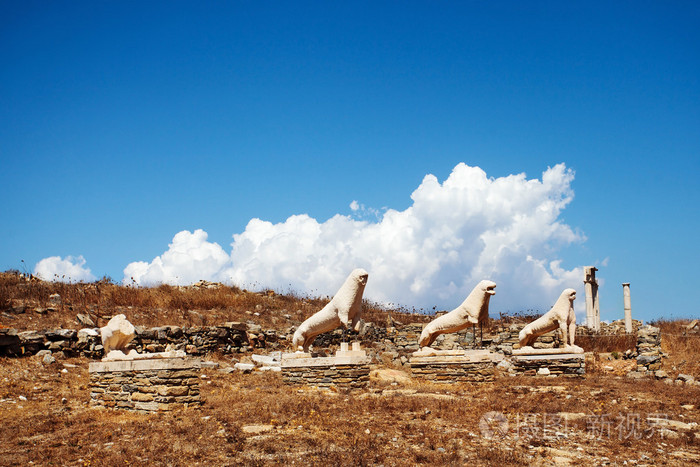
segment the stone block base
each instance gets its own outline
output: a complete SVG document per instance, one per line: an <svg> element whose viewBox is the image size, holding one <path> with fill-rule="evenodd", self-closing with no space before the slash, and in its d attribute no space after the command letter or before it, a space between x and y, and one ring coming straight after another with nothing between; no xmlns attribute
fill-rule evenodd
<svg viewBox="0 0 700 467"><path fill-rule="evenodd" d="M368 363L364 364L309 366L282 367L282 373L283 381L288 384L303 385L308 385L320 387L329 387L333 386L351 388L363 388L367 386L369 382L370 367Z"/></svg>
<svg viewBox="0 0 700 467"><path fill-rule="evenodd" d="M281 371L284 382L288 384L307 385L322 387L329 387L364 388L369 384L370 360L364 351L360 350L359 344L353 346L353 350L348 350L345 343L334 357L312 357L307 353L291 353L282 355L281 364Z"/></svg>
<svg viewBox="0 0 700 467"><path fill-rule="evenodd" d="M425 348L411 355L410 363L411 371L414 376L435 382L444 383L469 382L488 382L494 380L494 369L501 356L485 350L470 350L466 351L448 350L444 351Z"/></svg>
<svg viewBox="0 0 700 467"><path fill-rule="evenodd" d="M585 356L581 353L571 353L567 354L524 355L514 355L511 360L513 366L512 370L515 374L528 376L545 375L551 376L582 377L585 373Z"/></svg>
<svg viewBox="0 0 700 467"><path fill-rule="evenodd" d="M146 412L170 411L174 409L201 405L199 386L200 360L185 358L164 358L148 360L130 360L99 362L90 363L89 368L90 405Z"/></svg>

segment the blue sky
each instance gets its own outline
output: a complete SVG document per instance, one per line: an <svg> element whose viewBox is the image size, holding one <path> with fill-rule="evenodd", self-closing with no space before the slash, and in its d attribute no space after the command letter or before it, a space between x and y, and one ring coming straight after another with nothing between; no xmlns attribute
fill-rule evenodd
<svg viewBox="0 0 700 467"><path fill-rule="evenodd" d="M491 306L492 314L520 307L545 310L565 287L581 288L580 266L599 266L602 319L622 318L622 282L631 282L633 316L643 318L699 316L696 303L700 188L700 7L694 2L443 2L146 2L75 2L5 2L0 5L0 192L5 200L0 209L0 269L33 269L43 259L58 256L99 278L105 274L121 282L127 265L149 277L171 282L200 275L222 280L234 277L248 285L301 288L303 292L333 293L353 266L366 267L371 275L365 294L382 301L448 309L457 305L484 273L497 278L500 286ZM563 163L566 169L557 173L563 184L541 192L506 216L474 215L481 204L497 210L551 168ZM552 217L509 225L507 219L536 219L535 212L561 198ZM468 192L477 177L459 164L483 171L490 184L480 192ZM166 254L182 231L183 253ZM461 189L451 191L441 185L450 177ZM252 218L272 223L261 230L250 224ZM503 242L479 249L489 235ZM585 306L582 293L575 305L580 318ZM505 256L497 261L486 261L493 250ZM422 186L423 201L410 197ZM432 173L440 186L424 183ZM564 272L550 268L555 260Z"/></svg>

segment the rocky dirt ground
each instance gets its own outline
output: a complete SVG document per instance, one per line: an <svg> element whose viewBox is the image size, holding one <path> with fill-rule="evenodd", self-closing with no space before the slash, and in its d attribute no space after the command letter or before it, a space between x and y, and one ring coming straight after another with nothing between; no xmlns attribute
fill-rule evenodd
<svg viewBox="0 0 700 467"><path fill-rule="evenodd" d="M206 355L213 363L200 374L202 407L149 415L89 407L88 357L47 359L38 356L0 359L0 465L279 465L495 465L697 465L700 461L700 386L676 380L681 373L700 378L700 327L681 321L659 321L663 352L662 367L671 377L660 381L648 376L636 380L625 376L637 368L637 361L620 357L629 342L615 338L581 340L581 345L589 352L584 379L498 376L494 383L435 385L412 378L395 362L374 369L368 389L327 391L283 385L280 373L255 371L246 374L230 369L235 361L251 358L245 354ZM328 298L308 298L270 292L256 293L205 283L187 288L130 288L103 280L92 284L47 283L24 278L17 272L0 273L0 327L30 330L103 326L115 313L124 313L136 325L214 325L228 321L241 321L279 330L297 324L324 305ZM362 315L377 326L428 321L431 317L403 310L387 310L365 302Z"/></svg>
<svg viewBox="0 0 700 467"><path fill-rule="evenodd" d="M201 370L201 393L205 404L200 408L148 415L88 407L88 359L76 358L45 365L39 357L0 360L0 458L3 465L276 465L454 465L696 465L700 460L700 390L699 386L669 385L652 379L634 380L621 376L625 369L601 370L582 379L498 377L494 383L445 385L423 383L396 369L377 369L367 390L329 391L283 385L279 373L257 372L246 374L231 371L228 356L212 356L218 367ZM599 367L625 364L614 360Z"/></svg>

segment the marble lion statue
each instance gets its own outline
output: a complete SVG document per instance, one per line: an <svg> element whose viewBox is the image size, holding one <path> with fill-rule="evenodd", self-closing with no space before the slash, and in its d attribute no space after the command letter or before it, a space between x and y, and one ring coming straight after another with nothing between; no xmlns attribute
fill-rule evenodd
<svg viewBox="0 0 700 467"><path fill-rule="evenodd" d="M107 355L113 350L124 351L129 343L135 338L135 328L126 318L125 314L120 314L113 317L105 326L100 329L102 342L104 349L104 354Z"/></svg>
<svg viewBox="0 0 700 467"><path fill-rule="evenodd" d="M561 329L562 341L565 347L575 347L574 343L576 324L574 308L573 304L576 297L576 291L571 288L567 288L561 294L552 308L546 313L524 327L519 334L520 347L531 346L539 336L546 333L557 329Z"/></svg>
<svg viewBox="0 0 700 467"><path fill-rule="evenodd" d="M488 280L482 280L471 292L460 306L448 313L428 323L423 330L419 339L419 347L429 347L440 334L457 332L466 328L470 325L480 324L487 320L490 297L495 294L496 283Z"/></svg>
<svg viewBox="0 0 700 467"><path fill-rule="evenodd" d="M359 330L361 314L362 297L368 278L368 273L363 269L354 269L329 303L322 309L303 322L294 333L292 341L294 351L302 347L304 352L308 352L310 345L319 334L333 330L341 325L348 328Z"/></svg>

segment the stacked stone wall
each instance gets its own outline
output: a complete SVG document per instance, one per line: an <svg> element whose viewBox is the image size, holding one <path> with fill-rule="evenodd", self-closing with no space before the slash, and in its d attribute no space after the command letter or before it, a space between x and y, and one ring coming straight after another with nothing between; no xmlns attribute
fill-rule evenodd
<svg viewBox="0 0 700 467"><path fill-rule="evenodd" d="M488 362L448 363L434 362L430 363L411 363L411 371L413 375L433 382L442 383L473 382L489 382L494 380L494 362Z"/></svg>
<svg viewBox="0 0 700 467"><path fill-rule="evenodd" d="M89 369L90 405L111 408L148 412L168 411L178 408L197 406L201 404L199 385L199 361L188 359L153 359L143 360L100 362L91 363Z"/></svg>
<svg viewBox="0 0 700 467"><path fill-rule="evenodd" d="M660 371L662 366L662 358L664 354L661 348L661 333L659 328L649 325L639 327L637 334L637 344L635 350L625 354L625 358L635 358L637 363L637 367L635 371L631 371L627 376L635 378L650 376L659 371L658 379L664 379L666 376L665 372Z"/></svg>
<svg viewBox="0 0 700 467"><path fill-rule="evenodd" d="M582 377L585 373L585 358L583 354L575 354L571 355L563 354L561 355L535 356L513 356L511 360L512 366L510 370L511 374L527 376L535 376L544 374L548 376Z"/></svg>
<svg viewBox="0 0 700 467"><path fill-rule="evenodd" d="M519 348L519 333L526 325L526 323L516 323L500 329L489 339L488 343L484 340L490 350L497 352L501 352L506 355L511 355L513 350ZM540 335L532 346L537 349L546 349L557 348L561 346L561 339L558 331L551 331Z"/></svg>
<svg viewBox="0 0 700 467"><path fill-rule="evenodd" d="M343 365L339 364L326 366L310 366L282 367L282 375L284 383L295 385L305 385L328 388L332 386L348 388L363 388L367 386L369 382L369 376L370 370L369 363L357 364Z"/></svg>
<svg viewBox="0 0 700 467"><path fill-rule="evenodd" d="M270 351L288 349L290 340L295 328L291 327L283 330L264 330L258 324L231 322L216 326L195 326L191 327L165 326L150 328L136 327L136 336L129 346L141 353L171 350L182 350L191 355L203 355L211 352L232 353L249 353L261 348ZM321 353L336 350L341 342L359 341L372 357L387 363L407 365L412 353L419 349L418 340L424 323L394 324L387 328L366 322L358 332L337 330L319 335L312 345ZM0 355L13 357L33 355L41 351L50 351L60 358L60 353L67 357L80 356L91 358L102 358L103 352L98 328L77 330L65 329L19 332L14 329L0 329ZM514 348L518 349L518 334L525 323L503 327L483 336L484 348L510 356ZM658 327L656 333L648 330L649 326L639 327L637 351L626 356L633 358L641 356L640 365L653 364L660 353ZM472 328L460 332L439 336L432 347L442 350L469 349L473 347ZM539 337L534 347L546 349L559 347L561 343L557 332L551 332ZM588 332L584 326L578 326L577 335ZM480 341L479 329L476 342Z"/></svg>
<svg viewBox="0 0 700 467"><path fill-rule="evenodd" d="M622 335L628 334L625 327L624 319L616 320L610 323L602 322L600 324L600 330L595 330L584 325L578 325L576 334L579 335ZM639 328L642 327L642 322L638 320L632 320L632 327L633 329L632 334L636 334Z"/></svg>
<svg viewBox="0 0 700 467"><path fill-rule="evenodd" d="M210 352L218 351L224 353L248 352L258 348L276 349L280 344L280 340L275 331L261 331L259 326L233 322L217 326L198 326L186 328L175 326L165 326L153 328L135 327L136 335L129 347L141 353L150 352L161 352L167 350L182 350L191 355L203 355ZM66 357L82 356L90 358L101 358L104 354L99 329L94 328L77 331L69 329L18 332L14 329L0 329L0 356L18 357L34 355L45 349L53 353L61 352Z"/></svg>
<svg viewBox="0 0 700 467"><path fill-rule="evenodd" d="M244 323L231 322L220 326L196 326L190 327L164 326L147 329L136 327L136 335L130 346L140 352L162 352L168 350L182 350L191 355L201 355L211 352L218 351L225 353L241 352L256 347L249 344L254 340L256 345L261 341L266 341L265 337L260 337L258 333L254 333L254 339L249 339L248 326ZM265 345L258 345L259 348Z"/></svg>
<svg viewBox="0 0 700 467"><path fill-rule="evenodd" d="M661 333L658 327L648 325L639 328L637 335L636 358L637 362L640 367L647 367L643 369L654 371L660 369L663 352L661 349Z"/></svg>

